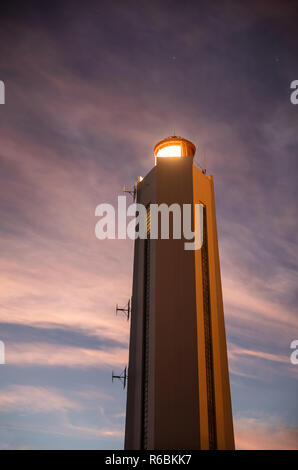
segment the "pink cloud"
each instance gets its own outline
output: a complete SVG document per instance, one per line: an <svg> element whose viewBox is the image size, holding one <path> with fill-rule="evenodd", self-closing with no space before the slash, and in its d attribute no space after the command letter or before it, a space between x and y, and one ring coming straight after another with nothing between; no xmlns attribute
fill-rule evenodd
<svg viewBox="0 0 298 470"><path fill-rule="evenodd" d="M128 348L115 348L100 350L73 347L54 344L40 343L10 343L6 347L6 365L41 366L45 367L52 366L56 366L78 368L86 368L95 367L100 368L121 367L128 363Z"/></svg>
<svg viewBox="0 0 298 470"><path fill-rule="evenodd" d="M250 418L242 417L234 420L236 448L239 450L298 450L298 428L285 425L277 418L268 417L268 419L256 418Z"/></svg>
<svg viewBox="0 0 298 470"><path fill-rule="evenodd" d="M42 387L23 385L14 385L0 390L0 410L6 412L11 410L29 413L45 413L55 411L63 411L74 408L79 408L79 403L67 397L56 390Z"/></svg>
<svg viewBox="0 0 298 470"><path fill-rule="evenodd" d="M262 380L262 381L270 379L274 375L285 375L296 378L297 376L297 371L290 361L290 348L288 351L288 355L282 354L274 354L258 350L249 349L240 347L232 343L229 343L228 353L229 361L229 372L239 377L244 377L254 379ZM275 364L280 364L282 367L277 368Z"/></svg>

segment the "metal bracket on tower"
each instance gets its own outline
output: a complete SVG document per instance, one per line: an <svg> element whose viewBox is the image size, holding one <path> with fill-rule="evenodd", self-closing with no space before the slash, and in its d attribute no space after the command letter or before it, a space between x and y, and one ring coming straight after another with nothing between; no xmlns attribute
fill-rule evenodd
<svg viewBox="0 0 298 470"><path fill-rule="evenodd" d="M125 389L127 381L128 376L127 373L127 367L125 367L123 371L120 375L114 375L114 373L112 370L112 382L113 382L115 378L116 378L121 381L121 382L123 385L123 389Z"/></svg>
<svg viewBox="0 0 298 470"><path fill-rule="evenodd" d="M128 306L123 307L119 307L117 303L116 306L116 316L118 312L122 312L126 316L127 320L129 320L131 311L131 301L129 298L127 305Z"/></svg>
<svg viewBox="0 0 298 470"><path fill-rule="evenodd" d="M132 189L126 189L125 184L123 187L123 193L128 193L133 197L133 201L135 201L136 198L137 186L135 183Z"/></svg>

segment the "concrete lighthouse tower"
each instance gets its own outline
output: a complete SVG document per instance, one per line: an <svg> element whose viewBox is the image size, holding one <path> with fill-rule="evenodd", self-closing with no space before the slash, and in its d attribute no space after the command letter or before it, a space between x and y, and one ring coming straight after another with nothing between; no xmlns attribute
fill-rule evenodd
<svg viewBox="0 0 298 470"><path fill-rule="evenodd" d="M131 327L129 356L127 405L125 439L125 449L166 449L170 450L189 449L234 449L234 438L223 306L217 233L213 178L197 168L193 161L196 148L189 140L174 136L161 141L153 147L156 164L137 186L137 202L147 206L147 239L136 239L135 243ZM203 205L203 246L197 250L185 250L185 239L150 238L150 204L167 205L199 204Z"/></svg>

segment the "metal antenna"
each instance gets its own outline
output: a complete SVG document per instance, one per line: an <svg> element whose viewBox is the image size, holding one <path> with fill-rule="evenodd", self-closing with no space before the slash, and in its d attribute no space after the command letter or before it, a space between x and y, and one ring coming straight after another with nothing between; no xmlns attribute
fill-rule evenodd
<svg viewBox="0 0 298 470"><path fill-rule="evenodd" d="M127 367L125 367L123 371L120 375L114 375L114 373L112 370L112 382L116 379L120 380L123 385L123 389L125 389L127 381L128 376L127 373Z"/></svg>
<svg viewBox="0 0 298 470"><path fill-rule="evenodd" d="M123 187L123 193L128 193L132 196L134 201L135 201L136 197L137 186L135 183L132 189L126 189L125 184Z"/></svg>
<svg viewBox="0 0 298 470"><path fill-rule="evenodd" d="M203 164L204 168L205 169L202 171L206 173L207 169L207 151L206 149L204 153Z"/></svg>
<svg viewBox="0 0 298 470"><path fill-rule="evenodd" d="M205 161L205 152L202 148L203 162L203 166L200 164L196 157L195 156L195 161L198 166L199 166L202 171L203 174L206 174L207 168L206 170Z"/></svg>
<svg viewBox="0 0 298 470"><path fill-rule="evenodd" d="M195 159L196 164L199 166L202 171L203 174L206 174L206 168L202 167L198 161L199 160Z"/></svg>
<svg viewBox="0 0 298 470"><path fill-rule="evenodd" d="M117 303L116 306L116 316L118 312L123 312L125 315L127 319L127 321L129 320L131 311L131 301L129 298L127 305L128 306L123 307L119 307Z"/></svg>

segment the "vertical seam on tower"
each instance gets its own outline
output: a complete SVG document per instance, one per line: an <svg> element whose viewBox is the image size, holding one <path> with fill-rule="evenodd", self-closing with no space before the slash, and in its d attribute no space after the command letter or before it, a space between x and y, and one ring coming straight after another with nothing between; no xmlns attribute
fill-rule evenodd
<svg viewBox="0 0 298 470"><path fill-rule="evenodd" d="M144 307L143 326L144 324L143 333L143 401L142 432L142 449L148 449L148 397L149 375L149 320L150 298L150 205L146 206L147 214L147 218L146 222L147 226L147 237L144 242Z"/></svg>
<svg viewBox="0 0 298 470"><path fill-rule="evenodd" d="M203 291L204 322L205 347L206 367L207 396L208 418L209 449L217 449L216 424L215 402L214 379L213 355L212 344L212 332L211 315L210 294L209 271L208 238L207 240L207 221L206 208L204 205L203 212L203 235L202 258L202 269Z"/></svg>

